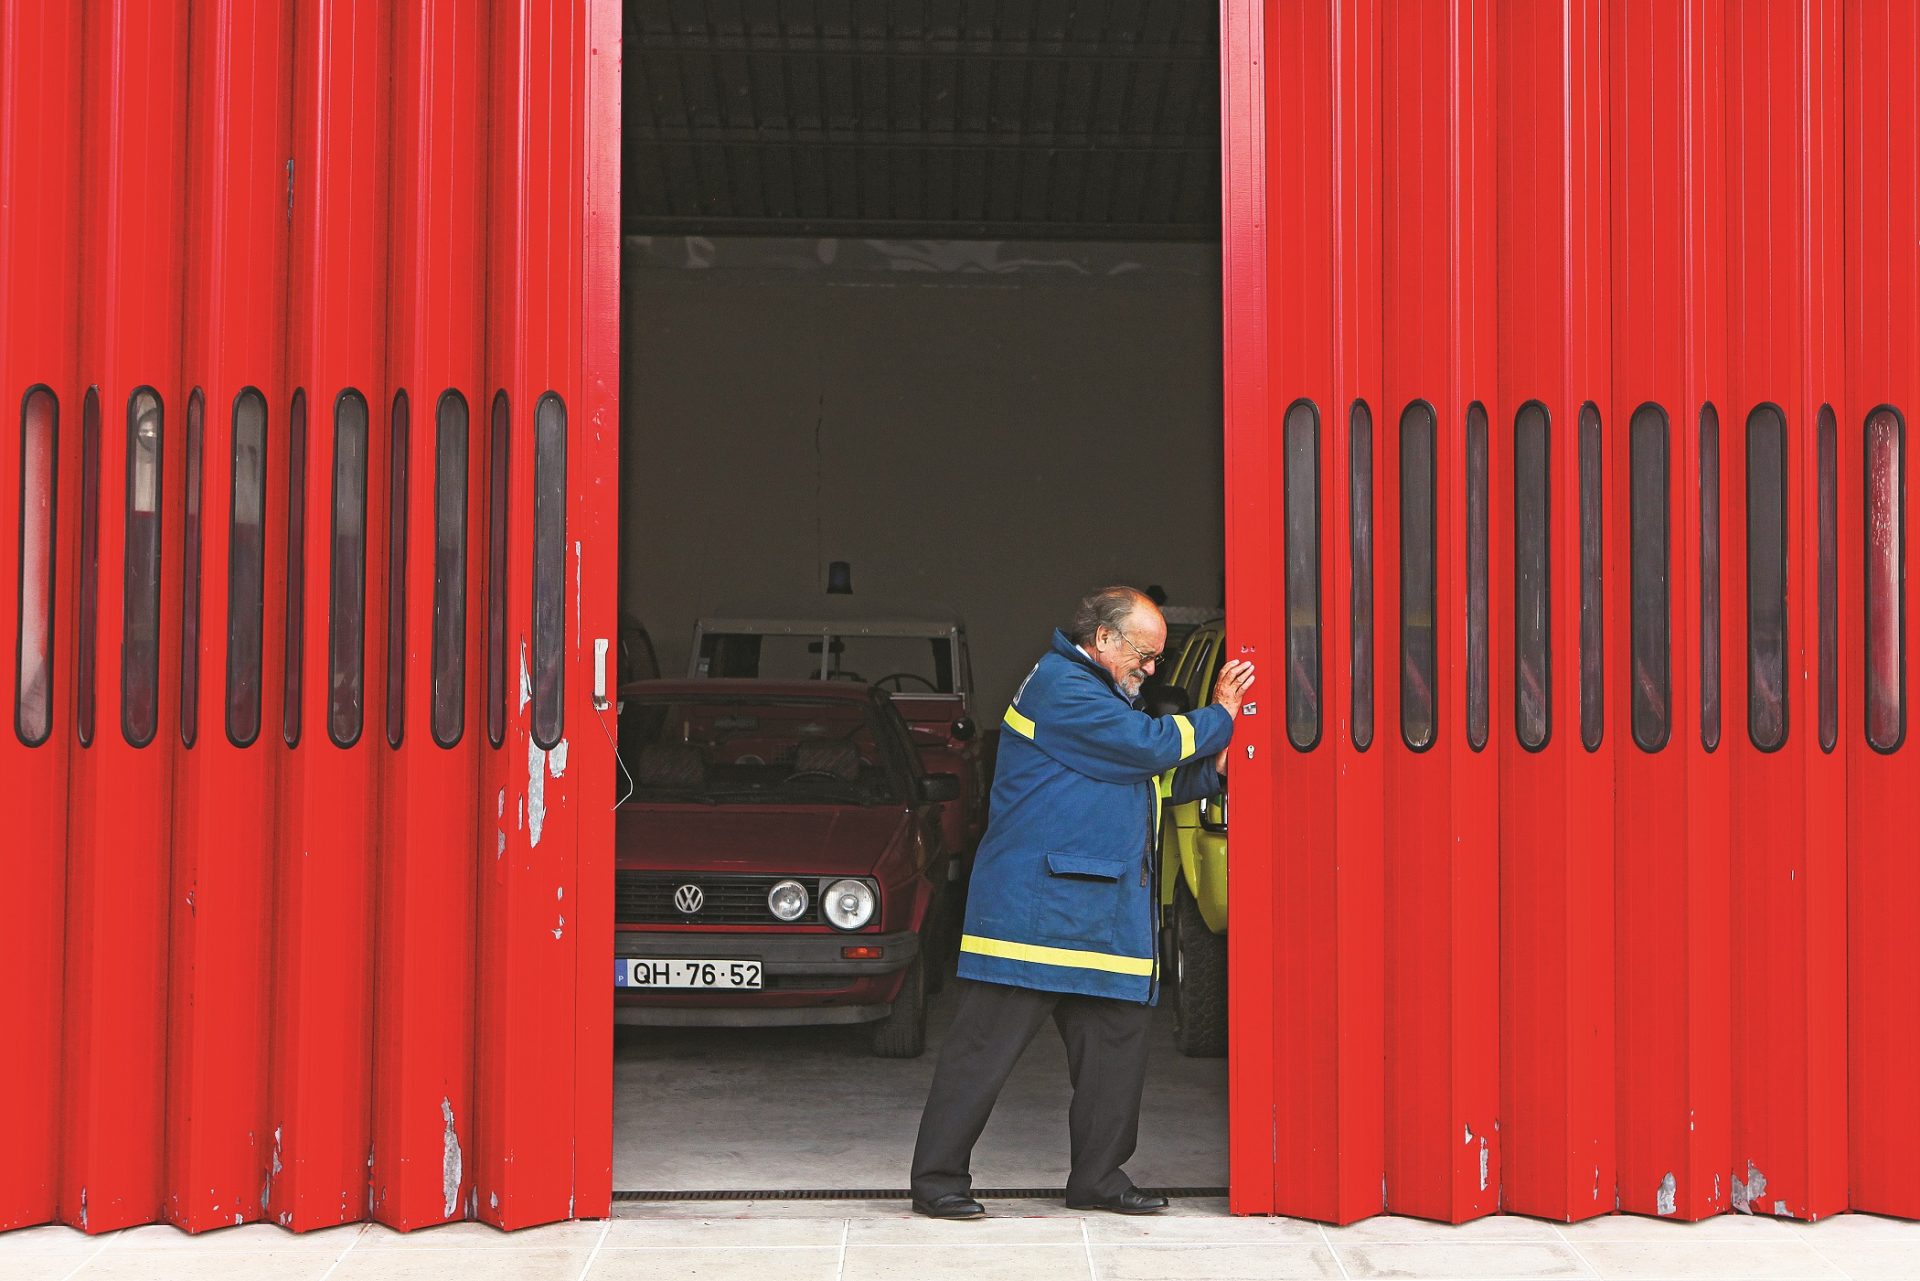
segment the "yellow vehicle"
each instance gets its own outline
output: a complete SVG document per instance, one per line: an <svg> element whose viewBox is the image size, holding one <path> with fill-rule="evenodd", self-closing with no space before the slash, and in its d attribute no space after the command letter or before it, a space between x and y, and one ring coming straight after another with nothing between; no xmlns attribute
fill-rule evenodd
<svg viewBox="0 0 1920 1281"><path fill-rule="evenodd" d="M1168 805L1161 829L1161 890L1163 917L1171 936L1166 953L1172 963L1171 990L1176 1013L1176 1041L1181 1053L1196 1057L1220 1057L1226 1053L1227 1025L1227 806L1224 794L1194 802ZM1161 696L1187 711L1210 700L1212 688L1224 659L1224 623L1217 620L1194 629L1167 673Z"/></svg>

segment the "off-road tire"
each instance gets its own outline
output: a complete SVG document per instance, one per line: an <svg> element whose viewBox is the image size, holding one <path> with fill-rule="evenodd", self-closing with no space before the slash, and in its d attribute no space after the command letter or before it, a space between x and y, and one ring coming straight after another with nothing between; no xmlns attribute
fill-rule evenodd
<svg viewBox="0 0 1920 1281"><path fill-rule="evenodd" d="M1174 908L1173 959L1177 979L1173 985L1176 1020L1175 1037L1178 1050L1187 1057L1222 1058L1227 1052L1227 939L1211 931L1201 914L1196 900L1182 877L1176 884Z"/></svg>
<svg viewBox="0 0 1920 1281"><path fill-rule="evenodd" d="M885 1058L918 1058L925 1050L927 1022L927 996L925 958L917 955L908 968L901 990L887 1016L871 1025L871 1051L875 1056Z"/></svg>

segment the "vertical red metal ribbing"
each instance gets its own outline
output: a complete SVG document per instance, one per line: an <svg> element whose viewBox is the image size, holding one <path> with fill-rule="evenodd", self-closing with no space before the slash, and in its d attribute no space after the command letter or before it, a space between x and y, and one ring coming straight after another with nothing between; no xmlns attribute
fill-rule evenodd
<svg viewBox="0 0 1920 1281"><path fill-rule="evenodd" d="M580 807L574 923L577 996L573 1208L576 1217L600 1217L610 1213L613 1127L613 1032L603 982L613 928L613 806L595 799L614 796L617 703L594 706L595 638L608 640L604 679L610 700L617 682L619 486L619 267L621 247L621 14L615 5L589 5L570 52L575 70L579 162L583 333L574 436L583 482L573 485L579 522L581 615L573 648L582 658L569 669L568 722L576 726L571 760Z"/></svg>
<svg viewBox="0 0 1920 1281"><path fill-rule="evenodd" d="M1568 1221L1615 1209L1612 784L1614 746L1622 730L1601 693L1621 669L1603 634L1583 637L1583 623L1605 613L1604 583L1617 575L1600 532L1620 505L1603 440L1617 430L1610 389L1604 32L1598 3L1573 0L1563 6L1503 6L1499 40L1501 393L1495 417L1500 455L1517 458L1517 416L1536 401L1548 414L1548 683L1550 737L1538 748L1501 733L1501 1005L1503 1204L1507 1209ZM1500 597L1517 610L1515 558L1499 560ZM1522 685L1536 683L1538 671L1515 650ZM1500 506L1510 529L1520 523L1511 501Z"/></svg>
<svg viewBox="0 0 1920 1281"><path fill-rule="evenodd" d="M181 504L187 400L179 382L184 188L186 25L183 5L100 0L84 9L84 65L95 90L84 95L80 378L98 389L97 568L93 609L91 740L74 752L70 785L62 1162L58 1214L92 1233L152 1221L161 1213L166 1024L167 908L172 771L177 743Z"/></svg>
<svg viewBox="0 0 1920 1281"><path fill-rule="evenodd" d="M0 1020L12 1042L0 1070L0 1230L49 1221L54 1215L58 1147L69 755L72 741L72 637L81 407L77 370L79 249L81 20L77 7L8 0L0 5L0 456L13 483L0 486L0 565L18 577L18 590L0 591L0 633L14 659L0 676L9 726L0 739L0 799L9 817L7 893L0 901L0 972L10 976L0 996Z"/></svg>
<svg viewBox="0 0 1920 1281"><path fill-rule="evenodd" d="M285 385L283 376L287 240L285 159L290 139L290 4L219 1L194 7L189 33L186 315L182 388L204 396L198 476L198 570L186 566L199 608L182 623L198 641L181 656L194 670L191 742L183 725L174 792L167 1081L167 1218L192 1232L262 1217L262 1176L269 1153L266 1096L274 799L279 753L264 691L279 689L284 598L277 572L234 575L237 565L284 566Z"/></svg>
<svg viewBox="0 0 1920 1281"><path fill-rule="evenodd" d="M383 0L318 0L296 13L288 387L304 394L306 407L301 655L288 680L297 682L298 743L288 752L281 780L277 889L268 1213L297 1231L361 1219L367 1214L371 1091L373 868L378 750L383 750L386 447L390 412L386 368L389 5Z"/></svg>
<svg viewBox="0 0 1920 1281"><path fill-rule="evenodd" d="M1254 712L1286 725L1285 743L1275 740L1275 806L1287 819L1275 861L1271 900L1246 918L1250 928L1271 932L1277 1005L1270 1054L1276 1122L1274 1205L1282 1213L1345 1223L1379 1211L1381 1182L1380 853L1377 824L1356 823L1359 848L1346 849L1346 813L1338 812L1339 763L1361 759L1351 748L1349 659L1351 651L1348 413L1337 389L1353 389L1360 360L1341 320L1378 319L1377 183L1362 187L1361 173L1378 169L1370 91L1377 93L1377 21L1333 4L1278 10L1269 21L1268 168L1285 180L1268 188L1268 234L1291 251L1268 262L1267 363L1273 391L1267 434L1281 444L1268 482L1283 495L1275 539L1266 548L1289 619ZM1295 529L1310 538L1311 578L1304 591L1281 570L1298 551L1288 545ZM1377 814L1379 770L1373 769L1353 798ZM1317 1055L1291 1052L1308 1044L1328 1047ZM1362 244L1352 232L1363 225L1375 234ZM1360 136L1373 144L1364 156L1354 154Z"/></svg>
<svg viewBox="0 0 1920 1281"><path fill-rule="evenodd" d="M1272 685L1284 682L1285 661L1272 602L1283 569L1273 556L1272 520L1278 459L1271 450L1272 394L1269 383L1268 164L1269 43L1265 24L1268 8L1261 0L1225 0L1222 10L1224 444L1229 653L1255 661L1267 675L1258 697L1270 698ZM1255 855L1237 858L1229 886L1229 919L1254 926L1228 930L1230 975L1229 1130L1230 1209L1239 1215L1276 1212L1274 1161L1279 1139L1272 1062L1276 1047L1275 942L1270 928L1279 845L1272 785L1280 716L1242 717L1233 742L1234 845Z"/></svg>
<svg viewBox="0 0 1920 1281"><path fill-rule="evenodd" d="M383 771L374 1013L373 1216L403 1230L460 1217L468 1211L473 1185L473 974L478 748L487 733L478 698L484 575L487 398L484 385L486 187L486 6L478 0L433 0L395 12L388 385L408 398L404 466L377 503L402 551L388 560L388 600L403 600L403 612L388 620L401 649L388 667L389 688L370 691Z"/></svg>
<svg viewBox="0 0 1920 1281"><path fill-rule="evenodd" d="M1920 762L1908 728L1908 635L1920 609L1920 576L1909 571L1912 424L1920 408L1920 113L1920 13L1898 0L1855 0L1845 9L1847 226L1846 407L1837 414L1840 439L1865 456L1839 470L1842 586L1848 664L1842 707L1863 710L1863 723L1844 732L1848 771L1850 1204L1855 1210L1920 1218L1920 1191L1908 1175L1909 1155L1920 1142L1920 1095L1912 1089L1912 1065L1920 1056L1920 955L1911 946L1912 923L1920 914L1920 865L1912 856L1913 833L1920 828Z"/></svg>
<svg viewBox="0 0 1920 1281"><path fill-rule="evenodd" d="M1843 759L1819 748L1817 420L1821 404L1839 404L1838 343L1830 340L1840 307L1837 207L1840 164L1834 137L1841 104L1829 53L1838 56L1838 10L1823 0L1728 7L1730 397L1723 435L1728 705L1726 747L1733 755L1732 883L1733 887L1733 1204L1740 1209L1812 1218L1844 1207L1846 1133ZM1778 411L1784 423L1784 530L1753 545L1765 561L1770 547L1784 551L1785 639L1774 644L1784 681L1771 674L1765 626L1758 630L1762 662L1749 662L1749 474L1750 416ZM1754 719L1750 708L1773 706L1777 690L1784 715ZM1765 453L1754 477L1766 489ZM1776 747L1768 731L1777 722L1784 731Z"/></svg>
<svg viewBox="0 0 1920 1281"><path fill-rule="evenodd" d="M1619 673L1607 710L1616 730L1618 1201L1624 1211L1692 1220L1725 1211L1730 1158L1728 923L1727 754L1707 750L1702 734L1702 405L1725 400L1724 351L1709 344L1724 332L1724 152L1719 105L1723 15L1718 3L1678 7L1652 0L1614 4L1610 24L1612 153L1614 414L1609 455L1616 487L1607 501L1610 545L1607 645ZM1666 612L1663 654L1644 667L1633 646L1634 540L1653 538L1663 527ZM1636 504L1635 468L1659 474Z"/></svg>
<svg viewBox="0 0 1920 1281"><path fill-rule="evenodd" d="M1384 619L1376 693L1376 750L1385 753L1386 1197L1392 1211L1457 1222L1496 1210L1499 1184L1497 1117L1497 869L1495 757L1468 743L1466 412L1470 403L1491 403L1493 391L1491 5L1468 3L1397 8L1385 23L1382 70L1384 377L1377 417L1376 614ZM1408 609L1403 598L1404 550L1410 542L1431 545L1432 596ZM1417 490L1403 491L1403 467L1425 471L1420 443L1431 435L1430 502Z"/></svg>
<svg viewBox="0 0 1920 1281"><path fill-rule="evenodd" d="M583 163L578 114L586 24L584 0L502 0L493 23L488 384L505 392L511 413L505 611L509 689L503 746L485 755L483 797L493 794L505 844L482 853L480 883L476 1211L483 1220L508 1228L565 1218L573 1212L574 1133L582 993L576 953L584 938L577 911L578 806L604 797L577 799L578 773L569 769L572 740L601 729L582 722L580 645L582 568L577 528L581 457L568 448L562 476L550 475L541 444L544 397L558 396L569 445L581 420ZM550 584L563 602L562 688L554 691L543 677L536 597L563 559L566 585ZM564 549L543 571L536 551L541 496L567 498ZM564 698L555 736L543 743L537 734L544 698Z"/></svg>

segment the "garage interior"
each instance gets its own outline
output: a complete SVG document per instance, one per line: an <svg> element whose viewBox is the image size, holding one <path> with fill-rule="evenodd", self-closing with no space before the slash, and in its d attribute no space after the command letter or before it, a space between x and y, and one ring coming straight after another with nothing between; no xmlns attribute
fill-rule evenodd
<svg viewBox="0 0 1920 1281"><path fill-rule="evenodd" d="M1217 614L1223 598L1217 8L1190 0L1009 4L994 0L679 0L626 6L623 167L621 597L624 627L644 626L663 675L686 673L695 620L720 612L783 616L957 612L971 637L975 715L988 728L1079 594L1112 581L1162 587L1178 621ZM873 1058L861 1028L616 1028L614 1188L626 1192L899 1190L955 987L931 998L928 1050L918 1059ZM1226 1061L1180 1056L1162 1008L1133 1176L1143 1187L1220 1188L1226 1183ZM1043 1031L1015 1075L975 1156L980 1187L1059 1188L1066 1176L1068 1081L1059 1038ZM827 601L830 566L842 562L853 593Z"/></svg>

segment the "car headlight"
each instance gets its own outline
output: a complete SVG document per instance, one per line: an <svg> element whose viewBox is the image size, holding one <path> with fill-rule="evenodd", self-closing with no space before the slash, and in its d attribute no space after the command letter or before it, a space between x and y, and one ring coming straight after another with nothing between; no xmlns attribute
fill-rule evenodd
<svg viewBox="0 0 1920 1281"><path fill-rule="evenodd" d="M790 879L777 882L769 891L767 901L769 911L778 919L784 922L796 921L806 913L809 903L809 897L806 889L800 882Z"/></svg>
<svg viewBox="0 0 1920 1281"><path fill-rule="evenodd" d="M829 883L823 891L823 908L828 921L837 928L848 931L857 930L868 924L873 915L876 903L874 891L865 882L852 879L842 879Z"/></svg>

